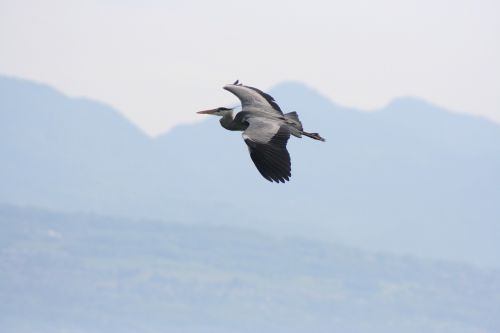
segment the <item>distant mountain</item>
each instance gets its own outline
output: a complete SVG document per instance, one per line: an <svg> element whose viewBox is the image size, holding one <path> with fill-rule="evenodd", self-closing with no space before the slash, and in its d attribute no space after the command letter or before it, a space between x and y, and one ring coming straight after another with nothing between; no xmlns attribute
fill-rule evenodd
<svg viewBox="0 0 500 333"><path fill-rule="evenodd" d="M86 214L62 214L39 210L0 205L0 325L5 332L81 332L182 332L187 333L264 332L325 332L418 333L422 332L491 333L500 331L500 272L438 261L419 260L409 257L375 255L341 246L298 239L278 239L242 229L167 223L155 221L115 218Z"/></svg>
<svg viewBox="0 0 500 333"><path fill-rule="evenodd" d="M154 140L142 134L116 111L102 104L83 99L69 98L46 86L0 76L0 201L67 211L89 211L133 217L156 218L182 222L243 226L280 235L294 235L340 242L365 249L468 262L481 265L500 267L500 150L500 126L485 119L451 112L421 100L409 97L397 99L377 112L363 112L337 105L301 83L289 82L278 85L271 92L283 109L298 111L306 129L319 132L328 139L326 143L305 139L292 139L289 144L292 160L292 182L285 184L270 184L261 177L253 165L239 134L223 130L215 119L178 127Z"/></svg>

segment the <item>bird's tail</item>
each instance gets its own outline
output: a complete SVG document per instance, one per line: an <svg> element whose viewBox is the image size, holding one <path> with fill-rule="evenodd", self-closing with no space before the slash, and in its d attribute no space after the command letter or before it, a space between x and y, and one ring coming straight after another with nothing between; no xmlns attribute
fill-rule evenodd
<svg viewBox="0 0 500 333"><path fill-rule="evenodd" d="M284 114L285 119L296 127L299 131L302 131L303 129L301 121L299 119L298 114L294 111Z"/></svg>
<svg viewBox="0 0 500 333"><path fill-rule="evenodd" d="M325 142L326 140L317 133L310 133L302 131L301 134L311 138L317 140Z"/></svg>
<svg viewBox="0 0 500 333"><path fill-rule="evenodd" d="M292 134L298 137L300 137L300 135L304 135L313 139L321 141L326 141L325 139L321 137L318 133L312 133L304 132L303 129L302 124L299 118L297 113L295 111L284 114L285 119L290 123L293 125L294 129L292 132Z"/></svg>

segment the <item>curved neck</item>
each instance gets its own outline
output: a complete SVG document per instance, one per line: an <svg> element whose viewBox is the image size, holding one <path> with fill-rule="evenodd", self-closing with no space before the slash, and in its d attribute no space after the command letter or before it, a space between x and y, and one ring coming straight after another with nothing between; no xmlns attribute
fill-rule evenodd
<svg viewBox="0 0 500 333"><path fill-rule="evenodd" d="M232 131L241 130L241 126L236 122L234 120L234 115L233 111L227 111L220 120L221 125L226 129Z"/></svg>

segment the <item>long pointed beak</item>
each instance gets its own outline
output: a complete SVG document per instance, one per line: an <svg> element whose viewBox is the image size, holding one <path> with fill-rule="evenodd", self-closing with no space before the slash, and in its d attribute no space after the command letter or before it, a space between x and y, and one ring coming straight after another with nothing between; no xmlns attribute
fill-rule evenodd
<svg viewBox="0 0 500 333"><path fill-rule="evenodd" d="M218 110L216 109L212 109L208 110L198 111L197 114L213 114Z"/></svg>

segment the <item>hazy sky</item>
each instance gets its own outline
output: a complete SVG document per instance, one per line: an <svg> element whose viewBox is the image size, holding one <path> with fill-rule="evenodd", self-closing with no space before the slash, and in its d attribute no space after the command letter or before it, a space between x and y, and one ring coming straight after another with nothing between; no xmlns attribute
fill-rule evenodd
<svg viewBox="0 0 500 333"><path fill-rule="evenodd" d="M365 109L380 108L396 96L415 95L454 110L483 115L500 122L500 1L383 0L379 1L281 1L257 0L240 2L235 0L209 1L112 0L58 1L0 0L0 74L11 75L47 83L72 96L85 96L105 102L115 107L150 134L157 134L179 123L198 119L194 111L233 103L235 99L220 86L238 79L248 84L267 89L284 80L299 80L318 90L338 103Z"/></svg>

